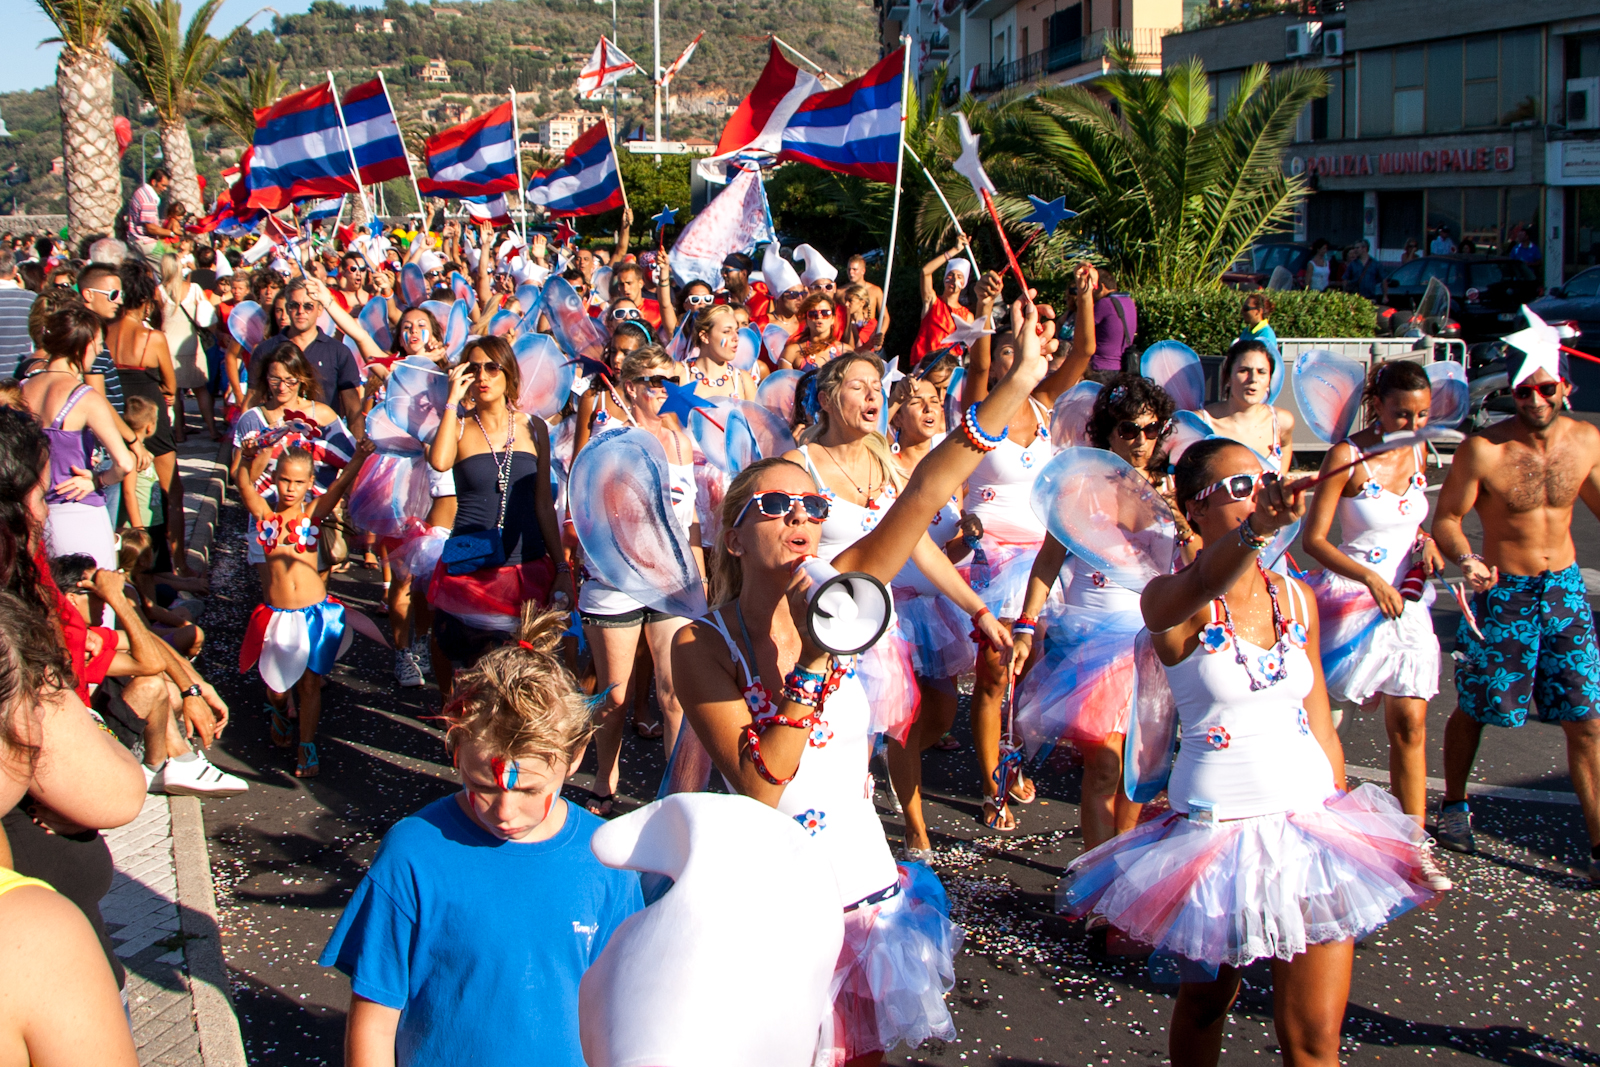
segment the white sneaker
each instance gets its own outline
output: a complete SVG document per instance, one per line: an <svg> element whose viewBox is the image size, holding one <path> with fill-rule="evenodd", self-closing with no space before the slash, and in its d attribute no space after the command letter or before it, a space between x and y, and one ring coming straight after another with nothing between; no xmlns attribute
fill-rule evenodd
<svg viewBox="0 0 1600 1067"><path fill-rule="evenodd" d="M394 672L397 683L404 688L412 688L424 686L424 679L418 663L409 649L397 649L395 655L395 661Z"/></svg>
<svg viewBox="0 0 1600 1067"><path fill-rule="evenodd" d="M141 763L141 768L143 772L146 783L146 789L147 793L159 793L158 789L153 788L153 784L159 772L160 768L153 769L146 764Z"/></svg>
<svg viewBox="0 0 1600 1067"><path fill-rule="evenodd" d="M1453 889L1453 883L1439 863L1432 840L1427 840L1420 851L1419 862L1419 880L1436 892L1444 892Z"/></svg>
<svg viewBox="0 0 1600 1067"><path fill-rule="evenodd" d="M223 797L241 794L249 789L248 783L240 777L225 772L216 767L200 752L192 752L186 756L168 759L154 775L148 788L151 793L208 797Z"/></svg>
<svg viewBox="0 0 1600 1067"><path fill-rule="evenodd" d="M414 660L425 675L432 672L431 652L428 640L424 637L413 640L409 649Z"/></svg>

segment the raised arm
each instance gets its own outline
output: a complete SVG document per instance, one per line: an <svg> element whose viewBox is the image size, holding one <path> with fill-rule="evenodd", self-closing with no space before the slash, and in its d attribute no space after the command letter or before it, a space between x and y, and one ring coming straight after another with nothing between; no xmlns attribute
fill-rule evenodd
<svg viewBox="0 0 1600 1067"><path fill-rule="evenodd" d="M272 509L261 495L256 491L252 474L258 454L258 443L253 440L242 445L238 454L239 461L233 473L235 487L239 493L241 501L254 518L260 520L269 518L274 514Z"/></svg>
<svg viewBox="0 0 1600 1067"><path fill-rule="evenodd" d="M882 522L838 557L834 564L842 571L864 571L888 583L905 563L934 517L972 472L985 454L973 446L961 429L949 434L920 464ZM1037 330L1038 312L1033 303L1019 303L1013 306L1013 322L1017 324L1017 355L1008 374L979 406L976 415L978 427L990 438L1003 438L1010 421L1045 375L1046 364Z"/></svg>
<svg viewBox="0 0 1600 1067"><path fill-rule="evenodd" d="M992 335L984 334L972 345L967 357L966 372L962 386L962 406L983 401L988 396L988 380L991 363L992 347ZM995 303L999 298L1003 285L1003 276L993 271L984 273L977 286L977 305L974 317L975 321L989 321Z"/></svg>
<svg viewBox="0 0 1600 1067"><path fill-rule="evenodd" d="M460 432L459 408L473 382L467 366L463 362L449 371L450 390L440 423L429 451L429 462L434 470L441 472L450 470L455 462Z"/></svg>
<svg viewBox="0 0 1600 1067"><path fill-rule="evenodd" d="M619 262L627 255L631 238L631 227L634 221L634 213L629 205L623 206L613 263Z"/></svg>
<svg viewBox="0 0 1600 1067"><path fill-rule="evenodd" d="M959 233L955 244L952 248L924 264L921 273L922 312L926 314L927 310L938 297L937 285L934 281L934 276L944 265L967 249L971 242L965 233Z"/></svg>
<svg viewBox="0 0 1600 1067"><path fill-rule="evenodd" d="M1076 323L1072 344L1066 356L1041 384L1035 395L1046 406L1053 406L1055 399L1074 386L1083 379L1091 362L1095 346L1092 304L1092 293L1098 284L1098 273L1091 264L1083 264L1077 272Z"/></svg>
<svg viewBox="0 0 1600 1067"><path fill-rule="evenodd" d="M311 514L313 520L319 522L332 512L357 479L366 461L375 451L375 447L370 439L364 438L357 444L354 454L333 484L314 503Z"/></svg>
<svg viewBox="0 0 1600 1067"><path fill-rule="evenodd" d="M376 363L388 358L390 354L377 345L375 340L359 321L341 306L337 300L333 299L324 282L319 279L307 279L307 293L312 299L320 303L338 329L356 342L363 359L370 363Z"/></svg>

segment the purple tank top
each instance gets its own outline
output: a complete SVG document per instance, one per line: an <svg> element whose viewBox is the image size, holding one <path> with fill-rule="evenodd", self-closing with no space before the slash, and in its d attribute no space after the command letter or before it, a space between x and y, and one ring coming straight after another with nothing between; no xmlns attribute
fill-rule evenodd
<svg viewBox="0 0 1600 1067"><path fill-rule="evenodd" d="M54 487L74 476L73 467L93 471L91 458L96 442L92 431L85 427L76 431L68 431L61 428L63 421L81 398L92 389L87 385L81 385L69 395L49 427L43 428L50 446L50 470L46 501L50 505L68 502L54 491ZM77 502L94 506L104 506L105 498L102 490L97 488Z"/></svg>

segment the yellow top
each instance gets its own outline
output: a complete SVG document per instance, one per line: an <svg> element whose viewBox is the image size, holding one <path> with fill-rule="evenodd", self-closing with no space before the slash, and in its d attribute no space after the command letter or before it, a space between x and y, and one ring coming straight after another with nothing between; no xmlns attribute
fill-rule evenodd
<svg viewBox="0 0 1600 1067"><path fill-rule="evenodd" d="M41 880L21 875L10 869L0 868L0 896L12 890L29 886L35 886L47 889L53 889L48 883Z"/></svg>

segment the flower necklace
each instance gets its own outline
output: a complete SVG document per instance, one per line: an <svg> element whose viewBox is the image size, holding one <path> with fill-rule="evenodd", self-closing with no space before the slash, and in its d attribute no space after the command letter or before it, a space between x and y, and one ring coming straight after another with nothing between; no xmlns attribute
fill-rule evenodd
<svg viewBox="0 0 1600 1067"><path fill-rule="evenodd" d="M1286 643L1301 647L1305 644L1304 628L1298 622L1288 623L1284 619L1275 586L1258 556L1255 562L1258 571L1266 585L1271 605L1274 633L1278 637L1273 646L1258 657L1259 677L1252 668L1241 646L1226 597L1221 595L1213 601L1220 606L1222 620L1209 625L1202 631L1201 644L1210 652L1219 652L1231 645L1235 653L1236 662L1244 669L1252 692L1269 688L1287 678L1288 672L1284 654Z"/></svg>

